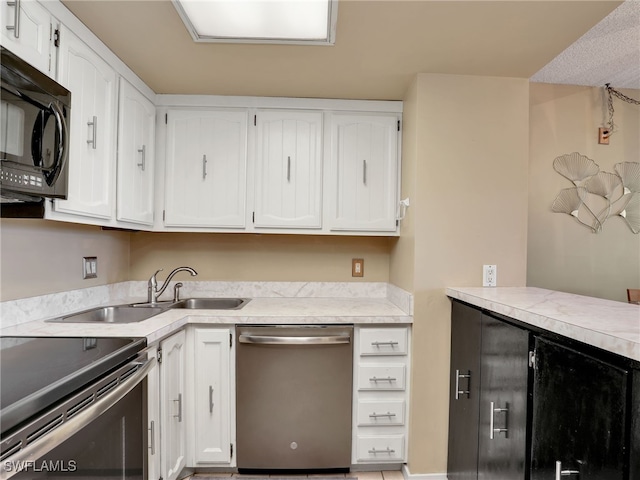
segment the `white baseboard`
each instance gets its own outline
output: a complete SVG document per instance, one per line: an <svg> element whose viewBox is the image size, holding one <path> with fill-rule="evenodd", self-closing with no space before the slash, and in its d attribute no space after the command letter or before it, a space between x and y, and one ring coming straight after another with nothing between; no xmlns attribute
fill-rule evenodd
<svg viewBox="0 0 640 480"><path fill-rule="evenodd" d="M409 470L408 466L405 463L402 468L402 472L405 480L447 480L447 473L423 474L412 474Z"/></svg>

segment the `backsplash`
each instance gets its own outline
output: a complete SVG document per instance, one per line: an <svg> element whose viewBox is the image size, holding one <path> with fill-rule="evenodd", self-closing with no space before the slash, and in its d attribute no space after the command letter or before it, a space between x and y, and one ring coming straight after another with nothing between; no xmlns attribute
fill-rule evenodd
<svg viewBox="0 0 640 480"><path fill-rule="evenodd" d="M385 298L408 314L413 314L413 299L412 295L396 286L382 282L244 282L182 281L181 298L233 297L262 298ZM147 299L147 281L128 281L118 283L8 301L0 302L0 329L32 321L56 317L101 305L141 302ZM171 282L162 299L170 299L176 282Z"/></svg>

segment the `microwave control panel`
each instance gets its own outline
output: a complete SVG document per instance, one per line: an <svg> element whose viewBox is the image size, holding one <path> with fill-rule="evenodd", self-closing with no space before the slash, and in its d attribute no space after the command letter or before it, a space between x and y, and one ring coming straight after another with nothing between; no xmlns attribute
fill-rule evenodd
<svg viewBox="0 0 640 480"><path fill-rule="evenodd" d="M30 171L20 169L15 166L4 163L0 167L0 187L5 188L8 190L19 187L21 191L29 191L35 193L41 193L45 184L42 174L31 169Z"/></svg>

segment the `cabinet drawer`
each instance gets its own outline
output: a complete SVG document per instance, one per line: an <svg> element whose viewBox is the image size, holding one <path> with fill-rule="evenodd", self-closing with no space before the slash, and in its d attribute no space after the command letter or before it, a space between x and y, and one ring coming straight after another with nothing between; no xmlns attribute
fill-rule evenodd
<svg viewBox="0 0 640 480"><path fill-rule="evenodd" d="M408 350L407 345L408 332L406 328L363 328L360 332L360 340L359 344L360 354L364 356L373 355L406 355Z"/></svg>
<svg viewBox="0 0 640 480"><path fill-rule="evenodd" d="M405 365L360 365L358 372L358 390L405 390Z"/></svg>
<svg viewBox="0 0 640 480"><path fill-rule="evenodd" d="M383 426L404 425L404 418L405 404L404 400L382 401L362 401L358 401L357 420L359 426Z"/></svg>
<svg viewBox="0 0 640 480"><path fill-rule="evenodd" d="M357 447L356 452L358 461L363 461L375 463L398 461L404 461L404 435L368 436L359 436L357 438Z"/></svg>

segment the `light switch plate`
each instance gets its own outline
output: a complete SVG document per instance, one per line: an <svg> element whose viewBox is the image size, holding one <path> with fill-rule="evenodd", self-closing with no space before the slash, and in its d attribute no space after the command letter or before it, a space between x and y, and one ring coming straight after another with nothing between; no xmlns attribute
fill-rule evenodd
<svg viewBox="0 0 640 480"><path fill-rule="evenodd" d="M83 279L97 278L97 257L83 257Z"/></svg>

